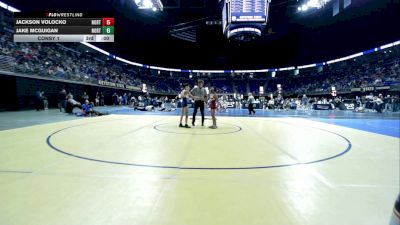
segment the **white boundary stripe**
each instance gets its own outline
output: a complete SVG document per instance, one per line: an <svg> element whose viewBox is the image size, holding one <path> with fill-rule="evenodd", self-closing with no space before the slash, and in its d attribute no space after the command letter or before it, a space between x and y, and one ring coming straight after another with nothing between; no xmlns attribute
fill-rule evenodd
<svg viewBox="0 0 400 225"><path fill-rule="evenodd" d="M8 10L12 12L22 12L20 10L13 7L9 5L8 6Z"/></svg>
<svg viewBox="0 0 400 225"><path fill-rule="evenodd" d="M150 66L150 69L161 70L166 71L181 72L181 69L169 68L160 67L154 66Z"/></svg>
<svg viewBox="0 0 400 225"><path fill-rule="evenodd" d="M286 71L293 70L296 68L294 67L287 67L285 68L279 68L278 71Z"/></svg>
<svg viewBox="0 0 400 225"><path fill-rule="evenodd" d="M308 65L298 66L298 69L303 69L312 67L316 67L316 64L310 64Z"/></svg>
<svg viewBox="0 0 400 225"><path fill-rule="evenodd" d="M0 7L1 7L9 11L14 12L21 12L20 10L12 6L0 1Z"/></svg>
<svg viewBox="0 0 400 225"><path fill-rule="evenodd" d="M224 70L192 70L192 72L197 73L224 73Z"/></svg>
<svg viewBox="0 0 400 225"><path fill-rule="evenodd" d="M132 65L136 66L141 67L144 65L142 64L141 64L133 62L130 61L119 57L116 57L116 60L126 63Z"/></svg>
<svg viewBox="0 0 400 225"><path fill-rule="evenodd" d="M395 43L389 43L391 44L387 44L380 47L381 50L388 48L393 47L393 44Z"/></svg>
<svg viewBox="0 0 400 225"><path fill-rule="evenodd" d="M5 3L0 1L0 7L5 8L3 9L7 9L7 4L5 4Z"/></svg>

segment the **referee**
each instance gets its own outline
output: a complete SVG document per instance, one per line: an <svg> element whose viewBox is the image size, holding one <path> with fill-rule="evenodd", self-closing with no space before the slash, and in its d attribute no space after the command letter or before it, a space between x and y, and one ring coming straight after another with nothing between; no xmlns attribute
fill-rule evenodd
<svg viewBox="0 0 400 225"><path fill-rule="evenodd" d="M194 103L194 109L192 121L192 126L195 126L195 120L197 112L197 110L200 106L200 110L202 118L202 126L204 126L204 112L205 102L207 99L207 94L205 88L203 87L204 85L204 81L202 80L198 80L198 86L195 86L191 91L191 93L194 97L195 102Z"/></svg>
<svg viewBox="0 0 400 225"><path fill-rule="evenodd" d="M254 97L250 91L248 99L248 107L249 115L253 114L251 113L255 114L257 112L254 109L255 98Z"/></svg>

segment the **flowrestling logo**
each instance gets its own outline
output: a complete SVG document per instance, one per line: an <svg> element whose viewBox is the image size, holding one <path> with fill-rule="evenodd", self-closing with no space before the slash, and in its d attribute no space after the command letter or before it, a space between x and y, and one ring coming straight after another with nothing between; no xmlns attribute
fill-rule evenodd
<svg viewBox="0 0 400 225"><path fill-rule="evenodd" d="M83 17L83 13L58 13L46 12L45 15L46 17L57 18L81 18Z"/></svg>

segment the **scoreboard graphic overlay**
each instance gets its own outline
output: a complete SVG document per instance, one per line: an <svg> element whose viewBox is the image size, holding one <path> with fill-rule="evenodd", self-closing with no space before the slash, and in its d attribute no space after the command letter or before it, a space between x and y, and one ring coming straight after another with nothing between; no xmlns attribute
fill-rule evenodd
<svg viewBox="0 0 400 225"><path fill-rule="evenodd" d="M114 27L115 21L113 16L106 14L80 13L53 13L49 12L40 14L36 13L22 13L14 13L14 42L114 42Z"/></svg>

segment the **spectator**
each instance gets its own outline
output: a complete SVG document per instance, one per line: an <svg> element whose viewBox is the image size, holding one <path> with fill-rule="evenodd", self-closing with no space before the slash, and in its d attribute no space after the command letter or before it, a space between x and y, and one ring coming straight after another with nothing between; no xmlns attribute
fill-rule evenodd
<svg viewBox="0 0 400 225"><path fill-rule="evenodd" d="M83 92L83 94L81 98L82 98L82 102L87 101L85 100L89 100L89 95L85 92Z"/></svg>
<svg viewBox="0 0 400 225"><path fill-rule="evenodd" d="M124 95L122 97L122 103L123 105L127 105L128 103L128 97L126 93L124 93Z"/></svg>
<svg viewBox="0 0 400 225"><path fill-rule="evenodd" d="M48 110L48 101L46 96L45 95L44 91L41 92L41 97L43 102L43 106L44 110Z"/></svg>
<svg viewBox="0 0 400 225"><path fill-rule="evenodd" d="M112 96L113 105L115 106L118 105L118 97L117 93L114 93Z"/></svg>
<svg viewBox="0 0 400 225"><path fill-rule="evenodd" d="M35 107L37 111L44 110L43 97L42 92L38 90L37 92L36 90L35 101Z"/></svg>
<svg viewBox="0 0 400 225"><path fill-rule="evenodd" d="M100 95L100 106L104 106L105 104L105 97L103 92L101 92Z"/></svg>
<svg viewBox="0 0 400 225"><path fill-rule="evenodd" d="M100 95L97 91L96 93L95 100L95 106L99 106L100 102Z"/></svg>
<svg viewBox="0 0 400 225"><path fill-rule="evenodd" d="M65 109L67 100L67 93L65 89L63 89L59 92L58 97L58 105L60 112L64 111L65 113Z"/></svg>
<svg viewBox="0 0 400 225"><path fill-rule="evenodd" d="M93 108L93 104L88 101L90 100L85 100L84 104L82 104L82 110L85 116L90 116L95 115Z"/></svg>
<svg viewBox="0 0 400 225"><path fill-rule="evenodd" d="M75 100L74 99L72 94L69 94L67 97L68 101L67 99L66 112L67 113L71 114L73 113L75 108L82 109L82 105L78 102Z"/></svg>

